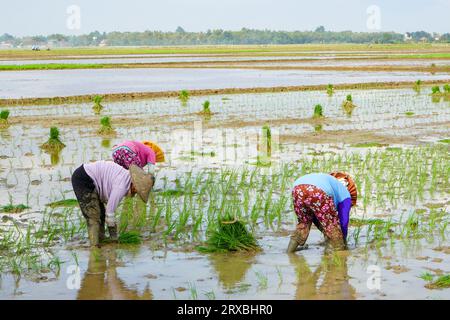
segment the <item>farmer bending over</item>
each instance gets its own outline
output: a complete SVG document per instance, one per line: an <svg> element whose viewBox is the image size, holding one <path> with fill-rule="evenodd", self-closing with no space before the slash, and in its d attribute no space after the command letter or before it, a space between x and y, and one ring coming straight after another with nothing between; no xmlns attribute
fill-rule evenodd
<svg viewBox="0 0 450 320"><path fill-rule="evenodd" d="M345 248L349 219L350 208L356 204L357 196L356 186L353 180L347 173L341 172L334 172L330 174L318 173L308 174L299 178L295 181L292 193L295 212L298 218L298 223L295 231L291 237L287 252L290 253L296 251L299 246L303 246L307 239L312 222L323 233L326 239L330 241L333 246L339 248Z"/></svg>
<svg viewBox="0 0 450 320"><path fill-rule="evenodd" d="M105 221L108 227L109 235L112 240L117 240L117 223L116 225L114 214L121 200L126 196L133 196L137 193L145 203L148 201L149 194L154 184L154 177L150 174L146 174L142 169L135 165L131 165L129 171L115 163L110 161L99 161L82 165L73 172L72 179L72 185L83 215L86 219L87 223L89 239L91 246L98 246L99 242L105 239Z"/></svg>
<svg viewBox="0 0 450 320"><path fill-rule="evenodd" d="M113 161L128 170L130 165L134 164L141 168L147 167L147 171L153 174L156 162L165 162L164 154L163 150L155 143L150 141L142 141L144 142L126 140L112 148L113 153L112 154Z"/></svg>

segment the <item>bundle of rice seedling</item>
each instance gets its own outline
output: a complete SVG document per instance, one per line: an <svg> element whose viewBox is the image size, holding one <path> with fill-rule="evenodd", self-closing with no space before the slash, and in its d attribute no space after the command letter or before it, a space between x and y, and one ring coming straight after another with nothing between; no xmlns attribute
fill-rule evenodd
<svg viewBox="0 0 450 320"><path fill-rule="evenodd" d="M101 104L103 97L98 95L96 95L93 99L94 104L93 109L95 114L99 114L103 108L103 106Z"/></svg>
<svg viewBox="0 0 450 320"><path fill-rule="evenodd" d="M347 115L350 117L353 111L356 106L353 102L352 97L350 94L346 96L346 100L342 103L342 107Z"/></svg>
<svg viewBox="0 0 450 320"><path fill-rule="evenodd" d="M9 110L2 110L0 113L0 127L7 127L9 125L8 120L8 119L10 112Z"/></svg>
<svg viewBox="0 0 450 320"><path fill-rule="evenodd" d="M110 117L106 116L102 118L101 118L100 122L101 126L99 130L98 131L99 134L104 135L110 135L115 134L115 131L112 126Z"/></svg>
<svg viewBox="0 0 450 320"><path fill-rule="evenodd" d="M217 228L211 234L205 246L197 247L199 251L208 253L217 252L242 251L258 250L258 245L254 237L247 229L243 223L236 218L232 219L228 218L218 221Z"/></svg>
<svg viewBox="0 0 450 320"><path fill-rule="evenodd" d="M59 136L59 129L56 127L52 127L50 130L50 136L48 141L42 145L41 144L41 148L48 152L53 153L58 152L65 147L65 144L60 141Z"/></svg>
<svg viewBox="0 0 450 320"><path fill-rule="evenodd" d="M124 231L126 232L121 232L118 238L118 243L125 244L140 244L142 239L140 233L136 231Z"/></svg>

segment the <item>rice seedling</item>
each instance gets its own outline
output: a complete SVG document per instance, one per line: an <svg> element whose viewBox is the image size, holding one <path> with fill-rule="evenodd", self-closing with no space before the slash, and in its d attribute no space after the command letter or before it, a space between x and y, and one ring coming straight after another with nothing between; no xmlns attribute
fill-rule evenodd
<svg viewBox="0 0 450 320"><path fill-rule="evenodd" d="M123 244L140 244L142 240L142 238L139 232L137 231L123 231L125 232L121 232L118 238L118 243Z"/></svg>
<svg viewBox="0 0 450 320"><path fill-rule="evenodd" d="M103 97L98 95L95 95L93 99L94 106L92 107L94 111L95 114L101 114L99 113L103 110L103 106L101 104Z"/></svg>
<svg viewBox="0 0 450 320"><path fill-rule="evenodd" d="M236 218L232 219L228 216L223 219L220 219L217 223L216 229L212 233L206 243L206 246L202 246L198 247L198 251L208 253L217 252L240 251L250 251L258 249L258 245L254 237L247 229L243 223Z"/></svg>
<svg viewBox="0 0 450 320"><path fill-rule="evenodd" d="M215 300L216 298L216 296L213 290L212 291L204 292L204 294L208 300Z"/></svg>
<svg viewBox="0 0 450 320"><path fill-rule="evenodd" d="M196 287L194 283L189 282L188 284L190 296L192 300L197 300L198 298L197 288Z"/></svg>
<svg viewBox="0 0 450 320"><path fill-rule="evenodd" d="M334 92L334 88L332 84L328 84L327 87L327 92L328 96L332 97L330 96L332 96Z"/></svg>
<svg viewBox="0 0 450 320"><path fill-rule="evenodd" d="M425 285L426 288L431 289L441 289L450 288L450 274L446 275L439 276L436 280L435 280Z"/></svg>
<svg viewBox="0 0 450 320"><path fill-rule="evenodd" d="M115 134L115 130L112 126L111 123L111 119L109 116L105 116L100 119L100 122L101 126L98 132L100 135L111 135Z"/></svg>
<svg viewBox="0 0 450 320"><path fill-rule="evenodd" d="M315 119L319 118L323 118L324 117L323 113L323 109L322 105L318 104L316 105L315 105L313 114L313 118Z"/></svg>
<svg viewBox="0 0 450 320"><path fill-rule="evenodd" d="M346 114L347 116L351 116L353 112L353 111L356 106L353 102L353 100L351 94L349 94L346 96L346 100L344 100L344 101L341 106L342 106L342 108Z"/></svg>
<svg viewBox="0 0 450 320"><path fill-rule="evenodd" d="M257 278L258 284L258 288L261 289L267 289L268 287L268 279L267 275L263 274L262 272L256 271L255 274Z"/></svg>
<svg viewBox="0 0 450 320"><path fill-rule="evenodd" d="M65 144L61 142L59 138L60 134L59 130L57 127L53 127L51 128L50 129L50 135L49 140L45 143L41 145L41 148L47 152L52 153L57 153L65 147Z"/></svg>
<svg viewBox="0 0 450 320"><path fill-rule="evenodd" d="M211 115L210 105L210 101L207 100L203 103L202 108L203 106L202 114L205 115Z"/></svg>
<svg viewBox="0 0 450 320"><path fill-rule="evenodd" d="M51 208L62 207L74 207L78 206L78 201L75 199L66 199L57 201L47 204L47 206Z"/></svg>
<svg viewBox="0 0 450 320"><path fill-rule="evenodd" d="M271 160L270 160L272 153L272 136L271 129L269 125L264 125L262 128L260 140L258 144L258 149L257 166L267 166L271 164Z"/></svg>
<svg viewBox="0 0 450 320"><path fill-rule="evenodd" d="M9 213L20 213L27 209L31 208L30 207L26 205L22 204L15 205L11 204L8 205L0 207L0 211L2 212Z"/></svg>
<svg viewBox="0 0 450 320"><path fill-rule="evenodd" d="M441 95L440 87L438 86L434 86L430 89L432 90L432 95Z"/></svg>
<svg viewBox="0 0 450 320"><path fill-rule="evenodd" d="M8 120L10 113L10 111L6 109L0 111L0 128L5 128L9 125Z"/></svg>
<svg viewBox="0 0 450 320"><path fill-rule="evenodd" d="M182 104L182 105L186 105L188 101L190 96L189 91L185 90L181 90L178 97Z"/></svg>
<svg viewBox="0 0 450 320"><path fill-rule="evenodd" d="M422 82L420 79L418 80L414 83L413 90L418 93L420 93L421 89Z"/></svg>

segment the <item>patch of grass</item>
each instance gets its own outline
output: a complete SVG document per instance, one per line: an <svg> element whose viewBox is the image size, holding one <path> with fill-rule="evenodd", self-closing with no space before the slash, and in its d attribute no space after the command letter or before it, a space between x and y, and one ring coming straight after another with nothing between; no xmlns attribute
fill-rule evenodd
<svg viewBox="0 0 450 320"><path fill-rule="evenodd" d="M46 151L51 153L58 152L64 148L65 144L60 141L59 137L60 133L58 128L57 127L53 127L51 128L50 129L50 136L48 141L42 145L41 146L42 149Z"/></svg>
<svg viewBox="0 0 450 320"><path fill-rule="evenodd" d="M52 70L73 69L96 69L105 68L111 65L105 64L66 64L50 63L48 64L35 64L13 65L0 65L0 71L9 71L32 70Z"/></svg>
<svg viewBox="0 0 450 320"><path fill-rule="evenodd" d="M406 114L404 115L408 116L412 116L416 113L409 111L408 111L404 113Z"/></svg>
<svg viewBox="0 0 450 320"><path fill-rule="evenodd" d="M10 213L20 213L27 209L31 208L30 207L23 204L21 204L15 205L11 204L1 207L0 210L1 212Z"/></svg>
<svg viewBox="0 0 450 320"><path fill-rule="evenodd" d="M429 289L439 289L450 288L450 274L446 275L444 275L439 277L435 280L432 282L428 283L425 287Z"/></svg>
<svg viewBox="0 0 450 320"><path fill-rule="evenodd" d="M126 232L121 232L118 238L118 243L123 244L140 244L142 240L140 233L136 231L124 231Z"/></svg>
<svg viewBox="0 0 450 320"><path fill-rule="evenodd" d="M450 139L441 139L443 140L438 140L438 142L445 143L449 144L450 143Z"/></svg>
<svg viewBox="0 0 450 320"><path fill-rule="evenodd" d="M47 206L52 208L61 207L73 207L78 206L78 201L75 199L63 199L65 200L61 200L57 201L47 204Z"/></svg>
<svg viewBox="0 0 450 320"><path fill-rule="evenodd" d="M210 253L217 252L242 251L249 251L258 249L258 245L254 237L247 229L243 223L236 219L231 220L229 217L224 220L218 221L217 229L213 231L206 243L206 246L201 246L197 248L200 252Z"/></svg>
<svg viewBox="0 0 450 320"><path fill-rule="evenodd" d="M366 143L362 143L352 144L351 147L362 148L377 147L381 147L386 146L389 144L384 144L376 142L364 142Z"/></svg>

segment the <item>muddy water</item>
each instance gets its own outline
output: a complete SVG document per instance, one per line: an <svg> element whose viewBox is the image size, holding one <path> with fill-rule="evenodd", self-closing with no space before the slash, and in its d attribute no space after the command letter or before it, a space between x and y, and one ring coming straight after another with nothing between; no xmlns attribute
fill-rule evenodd
<svg viewBox="0 0 450 320"><path fill-rule="evenodd" d="M305 136L305 140L283 144L283 160L289 162L308 152L342 152L346 150L363 153L368 151L349 147L350 141L348 136L338 134L339 130L357 132L370 142L374 137L370 130L383 134L388 145L412 149L416 144L448 137L449 110L447 101L433 102L428 94L430 88L424 88L420 95L409 89L337 92L331 99L323 92L298 92L200 97L193 98L183 107L177 99L161 99L105 104L104 114L111 115L117 131L117 137L103 138L95 134L99 117L92 114L91 105L33 106L11 108L11 126L0 131L0 206L13 202L30 204L31 209L14 216L16 222L25 226L32 218L41 216L48 202L74 197L69 180L70 174L80 163L100 159L109 159L111 146L125 138L157 140L167 153L168 162L158 166L158 177L155 191L163 190L163 177L169 177L168 188L173 188L175 178L196 167L218 169L224 166L243 165L248 158L243 157L226 161L217 156L195 161L185 155L172 151L181 128L183 135L194 132L199 121L203 128L203 151L213 151L217 154L217 131L207 129L235 130L240 138L250 132L259 132L264 122L270 123L275 141L277 135ZM90 251L80 239L51 249L63 261L59 274L47 273L39 276L23 274L20 278L4 272L0 279L0 299L92 299L239 299L450 299L450 290L431 290L424 287L426 282L418 277L425 272L449 274L450 254L433 249L449 246L448 240L437 237L436 239L395 241L379 248L365 247L363 238L359 246L351 246L348 252L328 253L322 243L322 235L314 229L308 240L309 248L294 255L285 254L289 231L294 228L294 220L287 219L276 232L267 230L257 235L263 251L253 254L208 255L186 250L170 242L165 250L155 246L162 241L156 233L139 247L106 245L99 251ZM325 140L315 144L308 143L307 137L318 135L314 129L317 124L309 120L315 103L323 104L326 117L322 130L338 136L338 143ZM52 121L60 128L62 141L68 145L56 159L40 150L39 145L45 141ZM429 196L415 204L401 203L388 210L395 216L421 208L426 203L449 203L448 192ZM349 118L342 110L340 104L350 92L357 107ZM210 99L213 114L209 120L199 115L202 102ZM369 280L373 266L379 270L380 286L374 288ZM354 214L359 217L366 212L357 207ZM0 228L12 227L2 221ZM404 115L407 111L414 112L413 116ZM241 146L236 146L237 154L241 152Z"/></svg>
<svg viewBox="0 0 450 320"><path fill-rule="evenodd" d="M429 80L450 79L447 74L432 74L413 72L346 72L324 71L288 70L253 70L231 69L161 69L141 68L143 69L61 70L17 71L0 73L0 98L17 98L66 96L90 94L120 93L131 92L154 92L202 89L233 88L245 88L287 86L325 84L378 82L393 81L404 81Z"/></svg>
<svg viewBox="0 0 450 320"><path fill-rule="evenodd" d="M0 285L0 299L230 299L450 299L450 290L429 290L424 287L424 281L417 278L420 274L434 270L449 271L450 256L433 250L440 243L417 243L411 248L401 244L394 247L383 247L376 251L353 247L348 251L330 252L321 243L321 235L314 229L309 237L309 249L290 255L283 253L288 241L286 236L259 238L263 251L255 254L217 254L207 255L169 251L152 251L147 244L137 247L108 245L98 249L77 248L72 251L76 253L77 264L69 251L58 252L64 262L59 275L48 274L37 279L31 279L26 277L16 278L10 275L3 275ZM371 281L371 268L379 268L380 287L374 287Z"/></svg>
<svg viewBox="0 0 450 320"><path fill-rule="evenodd" d="M308 60L313 59L317 60L326 59L337 57L332 55L322 56L282 56L284 57L276 56L208 56L180 56L172 55L170 56L153 56L149 57L145 56L131 56L113 57L107 58L103 57L81 58L59 59L15 60L0 60L0 65L15 65L38 64L120 64L143 63L160 63L183 62L209 62L214 61L231 62L251 60L257 61L260 60L277 60L281 59L286 60ZM353 56L338 56L341 58L350 58Z"/></svg>

